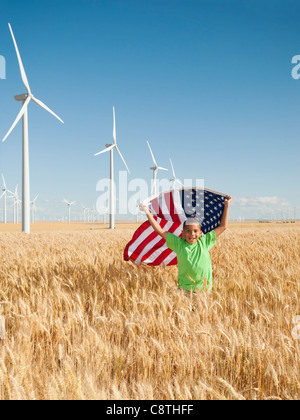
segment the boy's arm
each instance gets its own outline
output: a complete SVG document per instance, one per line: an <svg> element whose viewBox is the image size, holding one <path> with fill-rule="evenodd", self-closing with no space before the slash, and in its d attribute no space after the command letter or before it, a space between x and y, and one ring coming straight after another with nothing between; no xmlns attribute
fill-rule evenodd
<svg viewBox="0 0 300 420"><path fill-rule="evenodd" d="M230 204L232 200L232 197L227 195L224 201L224 210L221 222L219 226L215 229L215 232L217 237L221 235L227 228L228 227L229 211Z"/></svg>
<svg viewBox="0 0 300 420"><path fill-rule="evenodd" d="M165 240L167 240L167 232L162 229L158 223L154 218L150 212L149 208L146 205L142 204L139 207L141 211L144 211L147 216L148 220L155 232L159 235Z"/></svg>

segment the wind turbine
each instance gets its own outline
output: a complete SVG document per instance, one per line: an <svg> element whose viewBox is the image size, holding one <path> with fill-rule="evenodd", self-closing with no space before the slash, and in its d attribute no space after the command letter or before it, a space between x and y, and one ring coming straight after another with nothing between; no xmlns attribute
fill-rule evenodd
<svg viewBox="0 0 300 420"><path fill-rule="evenodd" d="M10 193L13 195L9 197L13 199L13 223L16 224L16 209L18 212L18 207L17 209L19 199L18 198L18 185L17 185L14 193Z"/></svg>
<svg viewBox="0 0 300 420"><path fill-rule="evenodd" d="M108 207L103 207L99 208L101 209L97 208L97 213L101 216L102 214L103 218L103 224L106 224L106 216L108 213Z"/></svg>
<svg viewBox="0 0 300 420"><path fill-rule="evenodd" d="M16 201L16 224L20 223L19 222L19 211L21 208L22 202L19 198L17 194Z"/></svg>
<svg viewBox="0 0 300 420"><path fill-rule="evenodd" d="M19 51L10 23L8 24L16 51L22 80L27 91L26 94L15 96L16 101L22 102L22 108L13 124L2 141L4 142L13 130L21 118L23 118L23 163L22 186L22 231L29 234L30 232L30 187L29 164L28 128L28 106L31 100L33 101L51 114L63 123L63 121L50 109L42 102L39 99L35 98L31 91Z"/></svg>
<svg viewBox="0 0 300 420"><path fill-rule="evenodd" d="M4 188L2 190L3 192L0 198L0 199L4 198L4 224L7 224L7 207L6 194L8 193L13 194L9 189L8 191L5 180L3 173L2 175L3 185Z"/></svg>
<svg viewBox="0 0 300 420"><path fill-rule="evenodd" d="M172 190L176 189L175 188L175 186L176 182L182 186L184 186L177 178L175 174L174 168L172 162L171 157L170 160L173 175L173 179L169 180L172 182Z"/></svg>
<svg viewBox="0 0 300 420"><path fill-rule="evenodd" d="M68 222L70 225L71 221L71 206L75 205L77 203L75 202L69 202L65 199L64 198L63 203L64 203L68 205Z"/></svg>
<svg viewBox="0 0 300 420"><path fill-rule="evenodd" d="M106 152L110 151L110 229L114 229L115 227L115 205L114 184L114 163L113 152L115 148L116 150L120 156L129 174L130 174L129 168L128 167L117 145L116 136L116 124L115 109L113 106L113 144L106 144L106 149L105 149L98 153L93 156L97 156Z"/></svg>
<svg viewBox="0 0 300 420"><path fill-rule="evenodd" d="M147 141L148 146L153 160L153 162L155 166L150 168L150 170L153 170L153 177L152 194L155 195L156 195L156 189L157 191L156 184L157 174L158 170L161 170L168 171L168 169L161 167L158 166L151 148L149 142Z"/></svg>
<svg viewBox="0 0 300 420"><path fill-rule="evenodd" d="M34 217L36 208L35 203L38 197L38 194L31 203L32 215L32 221L33 225L35 223L35 219Z"/></svg>
<svg viewBox="0 0 300 420"><path fill-rule="evenodd" d="M85 207L84 203L82 206L83 208L83 220L84 222L88 222L90 221L89 219L90 215L89 212L90 214L90 209L86 207ZM86 215L87 213L87 217Z"/></svg>

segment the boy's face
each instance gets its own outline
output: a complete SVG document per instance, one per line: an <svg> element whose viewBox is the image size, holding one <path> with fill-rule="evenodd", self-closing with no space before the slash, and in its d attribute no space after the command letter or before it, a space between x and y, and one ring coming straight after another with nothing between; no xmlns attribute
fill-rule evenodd
<svg viewBox="0 0 300 420"><path fill-rule="evenodd" d="M186 241L190 244L193 244L197 242L200 237L202 233L200 226L201 225L196 224L192 224L184 227L183 232L183 236Z"/></svg>

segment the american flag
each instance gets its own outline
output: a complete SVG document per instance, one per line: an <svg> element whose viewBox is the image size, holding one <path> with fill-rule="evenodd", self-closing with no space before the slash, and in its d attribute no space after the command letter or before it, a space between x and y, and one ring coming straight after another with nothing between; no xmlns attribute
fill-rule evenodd
<svg viewBox="0 0 300 420"><path fill-rule="evenodd" d="M170 191L162 193L156 197L145 201L145 204L149 206L151 213L163 229L178 236L182 236L183 223L189 218L196 218L201 224L203 234L207 233L219 226L221 221L224 209L224 202L226 195L221 193L202 188L182 188L184 189ZM124 252L124 261L130 261L139 264L143 263L152 266L157 266L162 265L169 266L177 264L177 258L175 253L166 246L166 242L155 232L147 220L137 230L134 234L132 239L127 245Z"/></svg>

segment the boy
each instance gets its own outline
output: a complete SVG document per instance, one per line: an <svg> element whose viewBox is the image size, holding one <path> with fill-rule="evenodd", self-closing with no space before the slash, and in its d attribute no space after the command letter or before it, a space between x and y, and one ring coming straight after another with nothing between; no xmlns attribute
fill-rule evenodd
<svg viewBox="0 0 300 420"><path fill-rule="evenodd" d="M150 212L147 206L141 204L139 209L145 212L151 225L157 234L159 234L166 242L168 247L177 254L178 268L178 284L179 288L187 291L208 290L212 290L212 269L211 260L209 252L216 242L216 238L220 236L228 227L229 207L232 200L232 196L226 196L224 203L224 211L220 225L212 231L206 234L202 234L200 222L194 218L187 219L183 227L182 238L163 230Z"/></svg>

